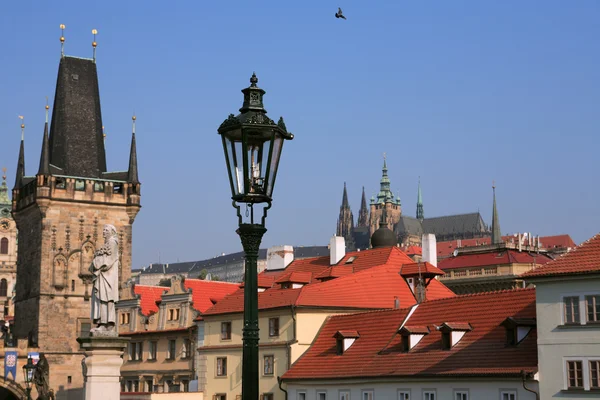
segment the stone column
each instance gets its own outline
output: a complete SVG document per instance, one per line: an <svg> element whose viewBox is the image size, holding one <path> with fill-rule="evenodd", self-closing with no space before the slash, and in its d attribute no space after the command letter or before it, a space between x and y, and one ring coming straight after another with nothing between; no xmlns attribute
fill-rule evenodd
<svg viewBox="0 0 600 400"><path fill-rule="evenodd" d="M130 338L110 336L97 336L95 337L84 337L76 339L80 343L80 347L84 352L83 368L85 400L119 400L121 388L120 385L120 371L123 361L123 354L128 345Z"/></svg>

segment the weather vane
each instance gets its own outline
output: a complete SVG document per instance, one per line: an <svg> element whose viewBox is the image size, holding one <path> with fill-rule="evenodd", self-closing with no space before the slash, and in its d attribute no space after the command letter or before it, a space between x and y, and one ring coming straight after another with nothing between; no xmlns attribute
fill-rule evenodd
<svg viewBox="0 0 600 400"><path fill-rule="evenodd" d="M48 102L48 98L46 95L45 115L45 122L48 123L48 115L49 107Z"/></svg>
<svg viewBox="0 0 600 400"><path fill-rule="evenodd" d="M97 45L96 38L97 33L98 33L96 29L93 29L92 32L93 36L93 40L92 44L93 48L93 60L95 63L96 59L96 49Z"/></svg>
<svg viewBox="0 0 600 400"><path fill-rule="evenodd" d="M64 57L64 44L65 40L64 33L64 29L67 27L63 24L60 24L61 34L60 40L61 44L61 57Z"/></svg>
<svg viewBox="0 0 600 400"><path fill-rule="evenodd" d="M133 134L135 134L135 130L136 118L135 112L134 111L132 118L132 130Z"/></svg>

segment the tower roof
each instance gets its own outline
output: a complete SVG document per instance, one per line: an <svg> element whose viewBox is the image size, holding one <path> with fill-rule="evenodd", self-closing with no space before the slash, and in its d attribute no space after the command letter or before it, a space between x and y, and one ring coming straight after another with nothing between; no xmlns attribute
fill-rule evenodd
<svg viewBox="0 0 600 400"><path fill-rule="evenodd" d="M22 133L21 137L20 148L18 158L18 163L16 171L16 175L15 179L14 188L18 188L21 187L23 178L25 175L25 171L24 148L24 128L25 126L22 122L21 127Z"/></svg>
<svg viewBox="0 0 600 400"><path fill-rule="evenodd" d="M344 182L344 186L342 203L342 207L345 208L350 208L347 194L346 183L346 182Z"/></svg>
<svg viewBox="0 0 600 400"><path fill-rule="evenodd" d="M100 102L96 63L92 60L65 56L60 59L49 140L49 159L51 164L61 170L63 174L72 176L98 178L106 171L106 162L103 138Z"/></svg>
<svg viewBox="0 0 600 400"><path fill-rule="evenodd" d="M419 179L418 188L417 207L416 218L420 220L421 221L423 221L424 217L423 203L422 199L422 195L420 181L420 176Z"/></svg>
<svg viewBox="0 0 600 400"><path fill-rule="evenodd" d="M382 171L382 177L380 181L380 190L377 196L377 203L383 204L386 203L394 202L394 196L390 188L390 181L388 175L388 170L387 166L386 157L384 153L384 161Z"/></svg>
<svg viewBox="0 0 600 400"><path fill-rule="evenodd" d="M50 152L48 130L48 105L46 105L46 119L44 127L42 147L41 151L39 168L38 173L40 175L46 175L50 174Z"/></svg>
<svg viewBox="0 0 600 400"><path fill-rule="evenodd" d="M0 187L0 204L9 204L11 203L10 199L8 195L8 189L6 181L6 168L3 168L2 183Z"/></svg>
<svg viewBox="0 0 600 400"><path fill-rule="evenodd" d="M492 227L492 244L497 244L503 242L500 229L499 218L497 210L496 202L495 189L495 183L493 186L493 204Z"/></svg>
<svg viewBox="0 0 600 400"><path fill-rule="evenodd" d="M137 163L137 156L135 130L135 124L136 118L134 115L132 118L133 123L132 134L128 172L128 181L135 184L139 183Z"/></svg>

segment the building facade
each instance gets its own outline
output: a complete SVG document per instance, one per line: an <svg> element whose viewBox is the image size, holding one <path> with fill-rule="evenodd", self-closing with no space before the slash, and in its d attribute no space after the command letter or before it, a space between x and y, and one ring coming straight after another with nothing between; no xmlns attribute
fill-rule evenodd
<svg viewBox="0 0 600 400"><path fill-rule="evenodd" d="M539 374L540 378L540 394L542 399L558 398L569 399L595 398L600 395L600 234L597 234L574 250L551 262L524 275L524 279L536 287Z"/></svg>
<svg viewBox="0 0 600 400"><path fill-rule="evenodd" d="M0 187L0 320L4 320L11 319L14 315L14 306L13 299L16 280L17 264L17 229L16 224L12 217L11 211L12 207L11 201L8 194L8 190L5 169L2 178L2 183Z"/></svg>
<svg viewBox="0 0 600 400"><path fill-rule="evenodd" d="M107 172L98 84L96 60L62 56L59 63L57 84L52 112L52 122L49 127L47 106L39 168L35 175L26 175L24 155L24 141L22 137L12 201L12 213L18 229L18 258L15 294L15 334L21 338L28 338L30 345L45 353L51 367L50 386L55 391L57 400L81 398L83 383L81 368L82 353L76 340L80 336L88 335L90 327L90 303L92 275L88 269L96 249L103 245L102 230L104 224L114 224L118 233L120 261L119 266L120 286L129 279L131 266L132 225L140 208L140 183L138 178L135 128L133 132L128 170L121 172Z"/></svg>
<svg viewBox="0 0 600 400"><path fill-rule="evenodd" d="M146 286L129 283L123 297L117 305L119 335L131 338L121 370L122 379L121 388L124 393L139 392L150 393L192 392L205 391L207 365L205 360L195 350L204 339L197 325L202 322L202 313L224 297L238 290L239 284L188 279L181 276L175 276L171 278L169 287Z"/></svg>

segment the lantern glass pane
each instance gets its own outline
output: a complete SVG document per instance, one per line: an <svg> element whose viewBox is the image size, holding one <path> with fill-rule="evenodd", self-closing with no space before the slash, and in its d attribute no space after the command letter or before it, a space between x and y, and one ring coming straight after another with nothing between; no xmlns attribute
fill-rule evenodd
<svg viewBox="0 0 600 400"><path fill-rule="evenodd" d="M267 180L268 184L266 192L267 196L272 197L273 189L277 172L278 166L283 144L283 137L276 133L273 142L273 147L272 152L269 169L269 175Z"/></svg>
<svg viewBox="0 0 600 400"><path fill-rule="evenodd" d="M264 194L264 175L261 174L261 165L262 161L261 159L263 152L263 143L259 140L250 140L251 138L248 139L248 167L249 185L247 193L258 194Z"/></svg>
<svg viewBox="0 0 600 400"><path fill-rule="evenodd" d="M234 183L234 189L236 190L236 194L244 193L244 189L243 182L244 184L243 171L243 157L242 141L236 141L232 143L232 149L234 157L234 168L232 171L232 176Z"/></svg>

